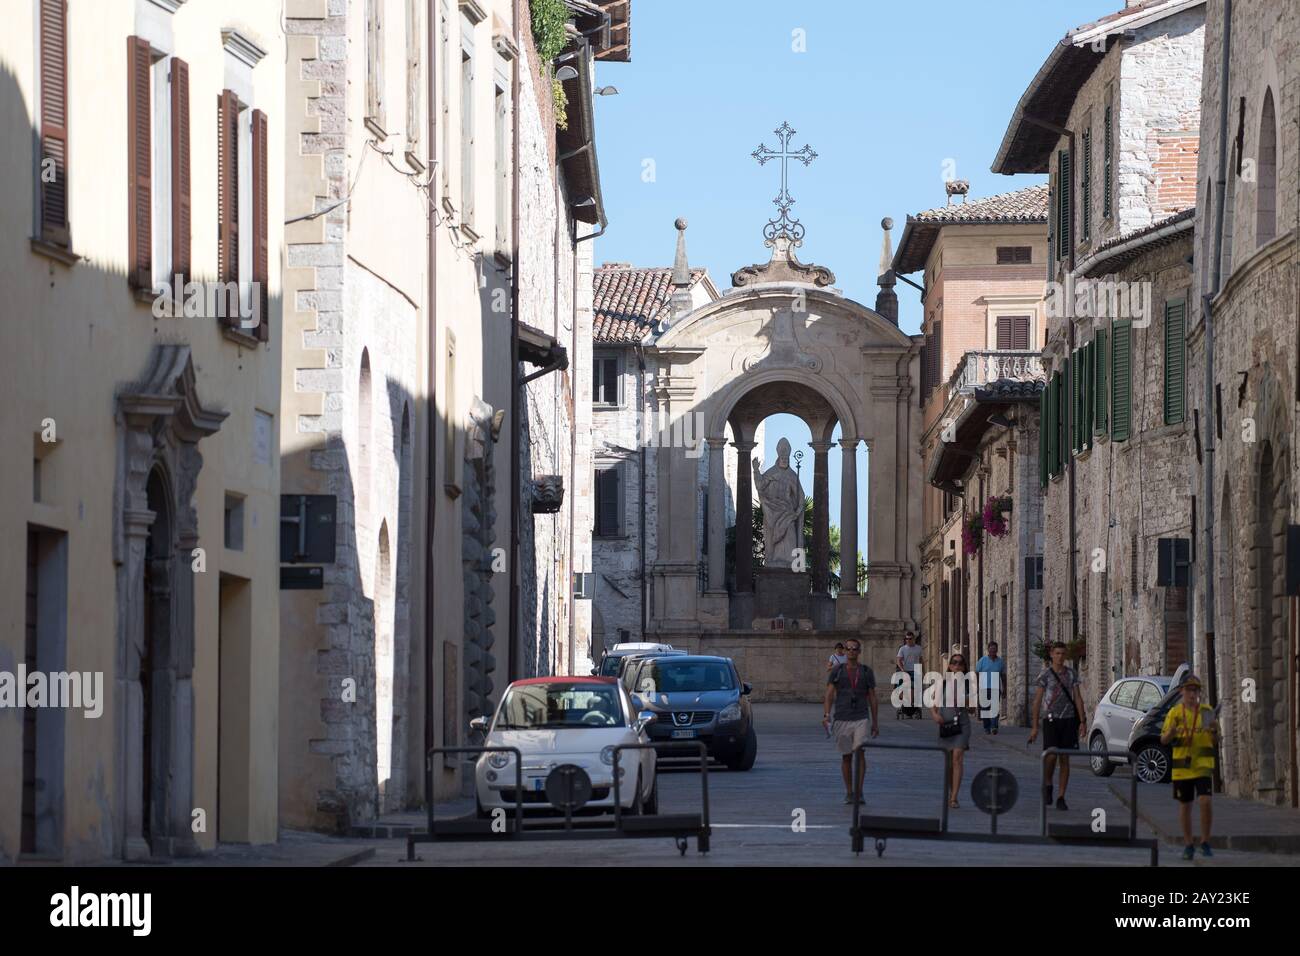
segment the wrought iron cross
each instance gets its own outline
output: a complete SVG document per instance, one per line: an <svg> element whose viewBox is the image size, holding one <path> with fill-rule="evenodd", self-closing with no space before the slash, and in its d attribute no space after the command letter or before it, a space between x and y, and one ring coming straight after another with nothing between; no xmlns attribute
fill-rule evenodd
<svg viewBox="0 0 1300 956"><path fill-rule="evenodd" d="M781 141L781 150L773 150L761 144L751 155L762 165L774 159L781 160L781 190L774 202L780 214L778 218L770 220L764 229L765 238L771 240L782 233L797 243L802 240L805 231L798 219L791 219L788 214L795 201L788 191L788 164L790 159L797 159L807 166L818 156L808 144L796 151L789 150L789 141L796 132L786 121L774 131Z"/></svg>

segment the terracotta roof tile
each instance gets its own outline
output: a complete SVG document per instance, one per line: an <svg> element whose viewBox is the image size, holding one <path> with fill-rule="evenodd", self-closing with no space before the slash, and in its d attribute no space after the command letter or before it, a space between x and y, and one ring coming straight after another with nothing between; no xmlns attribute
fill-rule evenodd
<svg viewBox="0 0 1300 956"><path fill-rule="evenodd" d="M912 218L918 221L943 223L980 222L1047 222L1048 184L1040 184L1023 189L965 202L955 202L946 206L923 211Z"/></svg>
<svg viewBox="0 0 1300 956"><path fill-rule="evenodd" d="M595 270L593 285L593 338L596 342L626 344L640 342L668 310L672 293L672 268L635 268L623 263L601 265ZM691 269L693 287L705 273L705 269Z"/></svg>

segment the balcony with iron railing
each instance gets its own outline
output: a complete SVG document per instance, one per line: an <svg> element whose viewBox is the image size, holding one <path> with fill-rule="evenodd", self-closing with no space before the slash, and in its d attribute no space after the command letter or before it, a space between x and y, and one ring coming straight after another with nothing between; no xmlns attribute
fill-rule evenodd
<svg viewBox="0 0 1300 956"><path fill-rule="evenodd" d="M1029 350L973 350L965 353L947 382L949 396L970 394L976 389L1000 380L1027 381L1044 379L1044 370L1041 352Z"/></svg>

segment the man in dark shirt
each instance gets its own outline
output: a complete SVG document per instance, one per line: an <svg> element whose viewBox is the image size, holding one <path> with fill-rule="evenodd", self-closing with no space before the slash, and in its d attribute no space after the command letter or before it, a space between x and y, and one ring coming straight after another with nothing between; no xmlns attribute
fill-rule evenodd
<svg viewBox="0 0 1300 956"><path fill-rule="evenodd" d="M823 727L829 726L842 758L841 769L846 791L845 804L853 804L855 793L861 793L865 767L865 758L858 766L856 776L856 788L852 782L853 753L868 739L868 714L870 718L870 738L878 736L878 706L875 691L875 679L871 668L860 663L861 643L854 638L846 642L847 661L832 668L828 680L824 703Z"/></svg>

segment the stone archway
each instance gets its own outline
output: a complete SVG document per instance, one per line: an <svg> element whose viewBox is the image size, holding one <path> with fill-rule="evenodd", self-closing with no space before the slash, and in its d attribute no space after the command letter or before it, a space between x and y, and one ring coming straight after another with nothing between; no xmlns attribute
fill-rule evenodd
<svg viewBox="0 0 1300 956"><path fill-rule="evenodd" d="M857 489L856 448L864 443L870 452L867 501L850 494L841 495L841 550L855 555L858 506L869 508L866 593L847 586L816 623L820 628L879 635L882 648L917 623L920 516L920 414L911 398L919 372L919 340L901 333L894 318L839 295L829 270L797 262L788 238L776 236L770 263L741 270L732 279L738 288L694 310L679 302L678 311L645 348L654 365L654 409L660 429L652 444L655 511L649 631L666 634L758 633L757 621L744 590L728 593L722 549L710 549L706 576L699 574L702 488L708 488L708 538L718 541L724 533L725 455L737 455L735 502L745 502L752 488L753 427L770 411L791 411L807 421L814 437L814 492L827 481L826 456L835 427L842 429L842 488ZM746 507L736 507L736 581L742 581L747 549L738 544L752 535ZM830 500L824 493L814 521L819 585L825 572L822 552Z"/></svg>
<svg viewBox="0 0 1300 956"><path fill-rule="evenodd" d="M197 442L218 430L227 413L202 406L188 345L156 345L144 376L120 388L117 401L118 451L114 492L114 560L117 567L117 583L116 724L118 778L115 851L128 859L197 854L191 828L194 719L192 676L194 661L194 575L190 562L200 559L197 516L193 499L203 461Z"/></svg>

